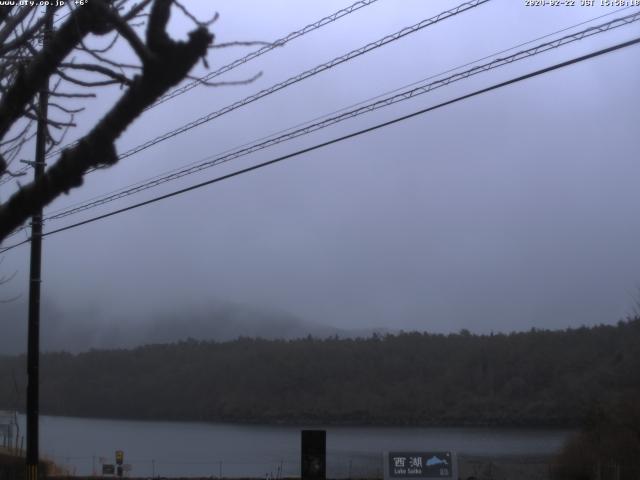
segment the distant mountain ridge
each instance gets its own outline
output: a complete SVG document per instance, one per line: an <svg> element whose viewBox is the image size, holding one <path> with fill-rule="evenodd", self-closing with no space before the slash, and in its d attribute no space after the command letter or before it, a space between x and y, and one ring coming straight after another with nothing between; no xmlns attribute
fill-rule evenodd
<svg viewBox="0 0 640 480"><path fill-rule="evenodd" d="M109 318L104 312L89 309L76 311L72 313L63 313L49 301L45 301L42 308L41 333L42 351L66 351L74 353L96 349L132 348L146 344L160 344L177 342L190 339L209 341L227 341L242 337L273 339L288 339L303 338L310 335L316 338L326 338L336 336L343 338L368 337L375 333L383 335L393 331L384 328L345 329L307 322L289 313L229 303L213 303L207 306L138 316ZM26 323L27 307L23 301L0 305L0 354L14 355L26 352Z"/></svg>

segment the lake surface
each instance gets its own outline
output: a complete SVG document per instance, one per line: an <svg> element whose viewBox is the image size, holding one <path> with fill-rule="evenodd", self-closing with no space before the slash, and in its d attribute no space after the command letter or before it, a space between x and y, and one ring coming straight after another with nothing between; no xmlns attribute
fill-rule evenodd
<svg viewBox="0 0 640 480"><path fill-rule="evenodd" d="M131 464L131 476L247 476L260 477L284 475L300 476L300 427L221 424L189 422L155 422L42 416L40 422L40 453L60 465L68 467L71 474L86 475L101 471L101 462L114 463L115 450L124 450L124 464ZM368 427L331 427L327 429L327 473L328 477L381 476L382 452L392 450L444 450L470 454L551 454L557 452L571 432L567 430L529 429ZM20 433L25 433L25 416L20 416Z"/></svg>

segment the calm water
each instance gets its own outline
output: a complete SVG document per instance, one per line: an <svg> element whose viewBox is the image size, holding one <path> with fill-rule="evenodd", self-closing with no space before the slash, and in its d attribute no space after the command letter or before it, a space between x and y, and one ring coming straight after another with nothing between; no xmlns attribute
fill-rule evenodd
<svg viewBox="0 0 640 480"><path fill-rule="evenodd" d="M100 471L100 462L113 463L115 449L124 450L124 463L132 466L131 476L220 476L277 476L280 468L283 475L299 475L300 427L249 426L222 424L179 422L153 422L109 420L42 416L40 423L40 450L42 454L69 468L71 472L80 475ZM352 475L378 475L382 464L382 452L390 450L451 450L459 453L478 454L547 454L556 452L571 432L564 430L491 429L487 428L411 428L389 427L327 427L327 475L333 477L346 477ZM22 434L25 430L23 415L20 420Z"/></svg>

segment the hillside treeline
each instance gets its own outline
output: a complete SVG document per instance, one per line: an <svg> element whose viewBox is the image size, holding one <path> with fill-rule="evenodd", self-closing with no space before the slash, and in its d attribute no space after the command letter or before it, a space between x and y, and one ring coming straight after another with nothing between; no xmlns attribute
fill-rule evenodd
<svg viewBox="0 0 640 480"><path fill-rule="evenodd" d="M596 405L604 405L620 397L635 397L640 391L640 318L614 325L556 331L534 330L523 333L474 335L464 330L457 334L405 333L361 339L306 339L283 341L244 338L222 343L191 340L167 345L151 345L129 350L95 350L80 354L48 353L41 355L41 414L123 418L247 422L400 424L440 425L580 426ZM23 407L26 389L25 356L0 357L0 408Z"/></svg>

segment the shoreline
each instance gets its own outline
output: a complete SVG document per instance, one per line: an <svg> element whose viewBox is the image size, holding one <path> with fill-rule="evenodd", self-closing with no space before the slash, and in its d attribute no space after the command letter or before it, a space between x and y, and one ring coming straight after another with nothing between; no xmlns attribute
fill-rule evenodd
<svg viewBox="0 0 640 480"><path fill-rule="evenodd" d="M303 428L310 427L355 428L381 428L438 429L442 428L451 429L487 429L508 431L512 430L553 431L579 431L580 425L568 423L522 423L516 424L480 422L413 422L371 421L353 420L349 421L325 419L297 419L293 420L281 419L240 419L236 418L230 419L190 419L149 417L145 418L135 417L121 417L41 413L40 417L48 417L74 419L86 419L103 421L132 422L148 423L152 422L165 423L173 423L200 424L257 427L298 427ZM25 412L18 411L18 415L25 417Z"/></svg>
<svg viewBox="0 0 640 480"><path fill-rule="evenodd" d="M554 459L553 455L521 454L487 455L473 455L457 454L457 476L461 479L474 478L478 479L485 478L502 478L510 480L550 480L554 467ZM258 476L155 476L154 480L264 480L265 477ZM88 480L100 480L105 478L101 476L83 475L78 476L60 475L50 475L46 478L58 480L77 480L81 478ZM376 476L356 476L340 477L327 476L326 480L382 480L382 475ZM125 476L126 480L149 480L149 476ZM300 476L287 475L278 478L278 480L300 480Z"/></svg>

